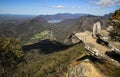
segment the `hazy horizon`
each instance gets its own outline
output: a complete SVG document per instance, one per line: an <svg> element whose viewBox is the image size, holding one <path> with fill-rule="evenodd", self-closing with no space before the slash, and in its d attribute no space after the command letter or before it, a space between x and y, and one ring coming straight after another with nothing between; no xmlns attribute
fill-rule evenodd
<svg viewBox="0 0 120 77"><path fill-rule="evenodd" d="M51 15L64 14L85 14L97 16L103 16L107 14L113 13L115 12L109 12L111 13L107 13L102 15L97 15L85 13L61 13L49 14L9 14L5 13L7 14L1 14L0 12L0 15L22 15L25 16L23 15L28 16L33 16L46 15Z"/></svg>

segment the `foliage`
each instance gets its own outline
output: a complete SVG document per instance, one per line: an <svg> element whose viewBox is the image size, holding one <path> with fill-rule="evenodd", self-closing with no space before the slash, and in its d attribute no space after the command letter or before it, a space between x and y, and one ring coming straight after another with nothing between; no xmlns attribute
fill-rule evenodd
<svg viewBox="0 0 120 77"><path fill-rule="evenodd" d="M109 77L119 77L120 75L120 66L116 66L111 63L112 62L107 62L102 64L98 62L96 62L95 65L102 73Z"/></svg>
<svg viewBox="0 0 120 77"><path fill-rule="evenodd" d="M116 10L114 14L111 18L111 20L119 20L120 22L120 9L118 10Z"/></svg>
<svg viewBox="0 0 120 77"><path fill-rule="evenodd" d="M21 46L19 44L18 40L13 38L0 38L0 66L2 70L0 72L1 72L0 75L3 77L7 77L12 70L13 72L17 64L18 65L22 60L23 62L23 58L24 56L21 51Z"/></svg>
<svg viewBox="0 0 120 77"><path fill-rule="evenodd" d="M111 21L112 25L114 29L110 32L110 35L112 37L113 41L119 41L120 42L120 9L115 11L114 15L111 17L111 20L113 20ZM112 22L112 21L114 21Z"/></svg>
<svg viewBox="0 0 120 77"><path fill-rule="evenodd" d="M33 36L27 43L28 45L31 44L39 42L40 40L44 40L45 39L50 38L50 31L49 30L45 30L45 31L40 32L33 35Z"/></svg>
<svg viewBox="0 0 120 77"><path fill-rule="evenodd" d="M110 36L111 36L113 41L119 41L120 43L120 22L115 22L113 27L115 28L110 32Z"/></svg>
<svg viewBox="0 0 120 77"><path fill-rule="evenodd" d="M64 75L67 70L67 68L71 61L72 61L77 58L84 53L86 53L86 51L83 46L84 45L79 44L77 45L76 45L68 49L61 51L55 52L51 54L45 54L33 53L31 52L30 54L30 52L26 54L26 58L28 63L29 64L23 67L24 66L20 66L18 70L14 75L14 77L22 77L20 76L24 75L24 77L60 77L64 76ZM24 74L20 72L22 71L25 70Z"/></svg>
<svg viewBox="0 0 120 77"><path fill-rule="evenodd" d="M26 43L27 45L31 44L36 43L42 40L49 39L54 40L55 39L55 35L54 37L53 32L49 30L44 30L46 31L43 31L39 33L34 34L32 38Z"/></svg>

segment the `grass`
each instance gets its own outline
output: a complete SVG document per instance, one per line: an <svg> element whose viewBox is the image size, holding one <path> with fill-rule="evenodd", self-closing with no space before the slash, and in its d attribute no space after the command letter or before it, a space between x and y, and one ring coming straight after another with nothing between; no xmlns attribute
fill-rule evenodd
<svg viewBox="0 0 120 77"><path fill-rule="evenodd" d="M100 63L96 62L95 65L103 74L109 77L120 77L120 66L116 66L111 63L107 61L108 62L103 63Z"/></svg>
<svg viewBox="0 0 120 77"><path fill-rule="evenodd" d="M74 46L67 49L66 50L58 51L51 53L47 54L34 52L28 52L26 55L27 64L25 65L21 64L19 65L17 70L12 74L14 75L9 77L63 77L65 76L69 66L71 63L72 62L77 59L84 55L88 54L84 48L85 47L81 44L76 44L78 45L74 45ZM105 75L109 77L119 77L120 75L120 67L118 67L109 62L103 63L96 62L94 63L95 65L98 69L99 70Z"/></svg>
<svg viewBox="0 0 120 77"><path fill-rule="evenodd" d="M18 70L16 72L13 77L22 77L20 76L27 77L63 77L65 73L66 71L67 73L67 68L71 61L77 58L84 53L85 55L86 51L83 46L82 44L77 44L79 45L76 45L66 50L61 51L52 53L53 54L45 54L31 53L27 53L26 58L28 62L28 64L24 66L20 65Z"/></svg>

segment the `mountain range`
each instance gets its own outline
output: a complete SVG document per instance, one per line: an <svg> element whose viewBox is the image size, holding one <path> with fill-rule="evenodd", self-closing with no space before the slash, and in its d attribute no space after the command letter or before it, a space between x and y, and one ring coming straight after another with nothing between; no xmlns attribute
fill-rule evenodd
<svg viewBox="0 0 120 77"><path fill-rule="evenodd" d="M66 13L62 14L48 15L41 15L37 16L29 15L28 16L22 15L0 15L0 36L7 37L14 37L18 38L22 41L24 42L31 38L32 38L33 35L39 32L41 32L45 30L51 30L52 27L53 34L56 36L56 40L62 42L63 42L66 37L70 34L74 32L84 31L86 30L91 31L92 29L93 23L97 22L95 21L97 20L101 21L102 25L102 29L105 29L106 28L106 24L109 18L112 14L112 13L102 16L96 16L88 14L77 14ZM50 22L47 22L51 20L62 20L62 21L55 23L48 23ZM14 23L10 23L13 21L14 21ZM63 37L60 37L61 36Z"/></svg>

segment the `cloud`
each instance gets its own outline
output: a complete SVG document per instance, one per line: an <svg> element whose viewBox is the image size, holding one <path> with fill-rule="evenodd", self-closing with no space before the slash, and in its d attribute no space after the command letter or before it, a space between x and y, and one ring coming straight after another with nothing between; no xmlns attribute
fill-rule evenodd
<svg viewBox="0 0 120 77"><path fill-rule="evenodd" d="M98 5L102 7L106 7L115 6L120 6L120 0L103 0L95 1L91 0L91 3Z"/></svg>
<svg viewBox="0 0 120 77"><path fill-rule="evenodd" d="M66 8L63 6L59 5L57 6L52 6L52 8Z"/></svg>

